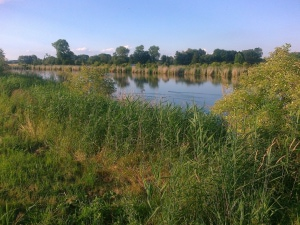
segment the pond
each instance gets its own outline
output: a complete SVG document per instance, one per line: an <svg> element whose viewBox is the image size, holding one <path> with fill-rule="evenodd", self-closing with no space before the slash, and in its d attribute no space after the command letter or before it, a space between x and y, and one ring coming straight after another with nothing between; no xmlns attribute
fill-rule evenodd
<svg viewBox="0 0 300 225"><path fill-rule="evenodd" d="M128 96L145 100L157 103L161 102L164 103L171 103L177 105L183 106L195 104L208 110L218 100L228 93L232 92L233 86L231 80L218 77L194 76L180 75L182 76L167 75L129 74L121 74L109 73L108 76L112 78L115 82L116 91L113 95L118 98L123 98ZM56 79L58 72L54 71L27 71L27 72L36 74L48 79Z"/></svg>

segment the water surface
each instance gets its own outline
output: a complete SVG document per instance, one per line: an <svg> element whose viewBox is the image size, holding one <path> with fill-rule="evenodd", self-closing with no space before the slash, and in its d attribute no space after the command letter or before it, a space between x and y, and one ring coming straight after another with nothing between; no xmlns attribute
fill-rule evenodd
<svg viewBox="0 0 300 225"><path fill-rule="evenodd" d="M118 98L123 98L127 96L138 98L157 103L159 102L168 103L184 106L194 104L205 109L209 109L216 101L220 99L226 94L230 93L232 90L232 84L230 80L218 78L206 77L185 76L153 75L129 74L106 74L115 81L116 92L113 95ZM27 71L27 73L34 73L44 78L58 80L58 71Z"/></svg>

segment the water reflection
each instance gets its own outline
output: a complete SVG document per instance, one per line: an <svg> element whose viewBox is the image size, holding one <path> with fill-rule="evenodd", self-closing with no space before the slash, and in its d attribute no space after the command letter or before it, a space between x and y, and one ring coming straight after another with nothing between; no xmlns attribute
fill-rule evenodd
<svg viewBox="0 0 300 225"><path fill-rule="evenodd" d="M230 93L232 90L233 85L230 79L222 79L221 77L191 76L184 75L178 76L166 75L130 74L110 74L116 83L117 90L115 96L119 98L130 95L132 97L136 97L153 102L173 103L177 105L185 106L187 104L196 104L201 107L208 108L211 106L224 95Z"/></svg>

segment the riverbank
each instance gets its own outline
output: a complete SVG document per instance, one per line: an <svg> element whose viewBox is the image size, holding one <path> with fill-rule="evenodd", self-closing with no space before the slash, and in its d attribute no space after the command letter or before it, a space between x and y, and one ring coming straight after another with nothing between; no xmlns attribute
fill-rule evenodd
<svg viewBox="0 0 300 225"><path fill-rule="evenodd" d="M272 137L258 137L254 141L227 130L226 123L218 117L204 112L197 107L183 108L169 105L154 105L136 100L124 99L118 101L96 94L80 93L61 83L32 76L7 75L0 77L0 164L0 221L4 224L38 224L42 222L46 224L231 224L299 224L299 178L292 169L297 166L292 149L297 149L296 143L277 144Z"/></svg>

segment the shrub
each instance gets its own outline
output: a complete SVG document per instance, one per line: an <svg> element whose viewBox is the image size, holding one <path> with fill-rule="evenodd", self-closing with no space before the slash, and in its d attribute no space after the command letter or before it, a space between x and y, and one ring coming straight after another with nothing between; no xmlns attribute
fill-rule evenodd
<svg viewBox="0 0 300 225"><path fill-rule="evenodd" d="M213 109L214 112L224 115L232 128L237 128L238 133L250 133L254 131L258 134L263 135L267 135L273 138L282 135L286 136L291 135L294 137L299 136L300 98L300 60L292 56L289 52L290 45L286 44L285 46L277 48L264 63L262 63L255 67L250 68L248 72L241 76L241 80L239 85L234 92L216 103Z"/></svg>

